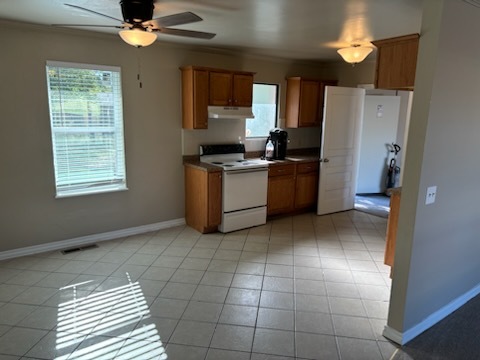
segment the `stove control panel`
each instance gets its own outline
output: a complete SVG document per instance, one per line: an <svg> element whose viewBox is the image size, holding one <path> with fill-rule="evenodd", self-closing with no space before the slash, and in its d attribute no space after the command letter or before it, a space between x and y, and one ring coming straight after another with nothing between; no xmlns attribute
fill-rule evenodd
<svg viewBox="0 0 480 360"><path fill-rule="evenodd" d="M230 154L239 153L244 154L245 152L245 145L243 144L214 144L212 145L200 145L200 156L209 155L226 154Z"/></svg>

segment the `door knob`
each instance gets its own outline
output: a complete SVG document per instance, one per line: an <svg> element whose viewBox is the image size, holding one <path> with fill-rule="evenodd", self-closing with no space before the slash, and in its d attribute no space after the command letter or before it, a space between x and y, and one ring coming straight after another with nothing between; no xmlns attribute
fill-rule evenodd
<svg viewBox="0 0 480 360"><path fill-rule="evenodd" d="M329 161L329 159L327 158L323 159L320 159L320 162L328 163Z"/></svg>

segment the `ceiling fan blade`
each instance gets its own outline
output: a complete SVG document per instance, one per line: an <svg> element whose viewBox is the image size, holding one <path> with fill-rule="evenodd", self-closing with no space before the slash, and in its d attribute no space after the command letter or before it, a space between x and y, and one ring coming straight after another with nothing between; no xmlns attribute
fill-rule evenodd
<svg viewBox="0 0 480 360"><path fill-rule="evenodd" d="M121 22L123 22L123 20L115 18L111 16L100 13L92 10L75 5L65 3L64 5L77 9L91 13L97 15L105 17L111 19Z"/></svg>
<svg viewBox="0 0 480 360"><path fill-rule="evenodd" d="M165 28L162 28L158 29L152 29L152 31L155 31L160 32L164 34L180 36L195 38L202 39L211 39L216 36L216 35L217 34L204 32L187 30L179 29Z"/></svg>
<svg viewBox="0 0 480 360"><path fill-rule="evenodd" d="M197 15L191 12L182 12L184 13L179 13L162 17L157 18L144 22L155 26L162 27L169 27L173 26L187 24L204 20Z"/></svg>
<svg viewBox="0 0 480 360"><path fill-rule="evenodd" d="M51 26L62 27L98 27L113 28L117 28L121 29L128 28L128 27L112 25L97 25L79 24L51 24Z"/></svg>

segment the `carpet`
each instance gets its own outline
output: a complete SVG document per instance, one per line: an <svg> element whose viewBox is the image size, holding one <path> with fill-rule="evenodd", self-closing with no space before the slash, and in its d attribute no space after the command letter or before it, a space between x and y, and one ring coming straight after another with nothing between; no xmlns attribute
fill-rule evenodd
<svg viewBox="0 0 480 360"><path fill-rule="evenodd" d="M480 360L480 343L478 337L480 330L480 295L468 302L463 306L398 350L391 358L391 360Z"/></svg>

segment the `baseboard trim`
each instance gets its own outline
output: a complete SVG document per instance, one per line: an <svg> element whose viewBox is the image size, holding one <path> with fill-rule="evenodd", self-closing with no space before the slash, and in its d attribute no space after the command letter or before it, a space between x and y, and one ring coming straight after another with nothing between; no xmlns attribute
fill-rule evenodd
<svg viewBox="0 0 480 360"><path fill-rule="evenodd" d="M98 242L150 232L183 225L185 224L185 219L183 218L150 224L124 229L90 235L64 240L38 245L31 246L27 247L0 252L0 260L4 260L24 256L37 254L39 253L64 249L90 244L94 242Z"/></svg>
<svg viewBox="0 0 480 360"><path fill-rule="evenodd" d="M458 297L440 309L430 315L418 324L402 333L386 325L383 332L384 336L400 345L404 345L452 313L458 309L480 293L480 284L479 284L464 294Z"/></svg>
<svg viewBox="0 0 480 360"><path fill-rule="evenodd" d="M383 332L383 336L389 339L398 344L403 345L403 342L402 344L403 337L402 333L386 325L384 328Z"/></svg>

